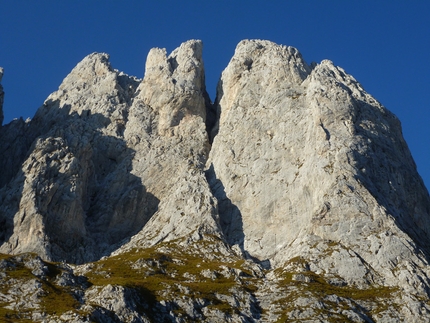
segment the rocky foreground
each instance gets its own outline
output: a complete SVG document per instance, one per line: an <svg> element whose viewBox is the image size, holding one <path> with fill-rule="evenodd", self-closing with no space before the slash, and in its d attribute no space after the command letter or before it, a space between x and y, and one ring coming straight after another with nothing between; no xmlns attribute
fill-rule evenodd
<svg viewBox="0 0 430 323"><path fill-rule="evenodd" d="M82 60L47 99L32 120L15 120L0 129L0 321L9 322L388 322L430 322L430 198L404 140L398 119L363 89L354 78L328 60L308 65L296 49L260 40L243 40L218 82L217 97L213 105L206 91L201 41L190 40L169 54L157 47L149 52L143 81L113 69L106 54L93 53ZM0 123L3 119L3 90L0 85Z"/></svg>

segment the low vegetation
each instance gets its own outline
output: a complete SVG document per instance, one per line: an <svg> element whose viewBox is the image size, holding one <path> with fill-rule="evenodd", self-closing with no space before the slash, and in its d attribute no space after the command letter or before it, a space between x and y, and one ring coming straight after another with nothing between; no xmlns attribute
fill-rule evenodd
<svg viewBox="0 0 430 323"><path fill-rule="evenodd" d="M324 277L309 270L305 270L298 272L285 271L281 269L277 269L278 285L283 292L283 296L279 298L277 302L283 309L278 312L279 316L278 322L285 322L289 313L297 309L294 301L300 297L305 296L310 299L314 299L314 303L319 303L324 305L312 308L315 316L322 317L328 322L350 321L344 315L342 310L350 310L356 312L364 312L366 316L371 317L387 310L389 306L395 306L392 302L393 297L400 292L398 288L377 285L362 289L355 286L347 285L341 286L330 284ZM298 268L306 268L306 260L300 257L297 257L290 260L289 264L293 264ZM297 275L301 275L302 279L296 279ZM334 296L335 302L328 296Z"/></svg>
<svg viewBox="0 0 430 323"><path fill-rule="evenodd" d="M226 256L211 253L215 259L210 260L198 254L198 250L205 250L205 241L196 244L196 253L191 254L189 250L183 251L177 241L167 243L163 243L154 247L142 250L135 250L94 263L91 271L86 274L92 284L98 286L104 286L108 284L122 286L138 290L147 303L151 303L174 300L176 298L185 297L200 299L209 307L228 313L234 311L231 305L216 295L233 295L238 288L248 292L255 291L254 278L250 270L245 267L246 262L237 258L230 258L226 261Z"/></svg>
<svg viewBox="0 0 430 323"><path fill-rule="evenodd" d="M38 312L50 315L56 314L60 315L65 312L78 307L79 304L73 295L70 287L60 287L55 285L55 279L62 271L55 264L47 262L43 262L47 269L45 277L40 277L36 276L29 267L24 264L32 259L38 259L37 255L33 254L26 254L18 256L0 255L0 262L2 262L2 272L5 276L0 283L0 294L8 295L12 289L24 284L25 282L34 281L34 285L41 285L33 294L37 300ZM0 303L0 321L11 322L31 322L30 315L33 309L27 307L25 298L21 299L17 298L15 305L9 302ZM24 295L20 297L28 297L28 295Z"/></svg>
<svg viewBox="0 0 430 323"><path fill-rule="evenodd" d="M136 310L154 319L156 305L169 303L176 316L190 319L189 314L175 300L197 300L202 314L204 309L223 313L227 317L241 311L240 304L233 299L242 295L254 295L262 282L257 276L263 274L254 272L255 267L246 261L231 254L225 255L219 251L207 249L215 245L212 240L218 238L209 236L193 245L193 249L183 249L181 241L164 242L150 248L133 250L79 267L87 280L84 289L89 287L102 288L108 285L121 286L135 291L141 301ZM340 286L332 284L326 278L307 269L306 260L300 257L292 258L287 267L293 270L278 269L274 272L279 290L275 298L276 313L280 322L291 321L290 312L302 310L294 302L302 296L324 305L311 307L310 313L327 321L346 320L343 310L364 311L368 317L377 316L388 308L389 301L399 292L396 288L381 286L370 286L367 290L344 284ZM0 293L7 295L14 285L34 280L41 286L37 293L37 312L47 315L59 316L66 312L71 311L89 317L91 313L84 313L73 286L58 286L58 277L65 272L61 264L43 262L46 270L44 277L36 276L26 264L26 258L37 257L36 255L27 254L20 256L12 256L0 255L3 278L0 285ZM16 304L4 302L0 304L0 322L32 322L30 313L34 313L34 308L21 308ZM271 314L260 310L262 315ZM88 303L95 308L99 305Z"/></svg>

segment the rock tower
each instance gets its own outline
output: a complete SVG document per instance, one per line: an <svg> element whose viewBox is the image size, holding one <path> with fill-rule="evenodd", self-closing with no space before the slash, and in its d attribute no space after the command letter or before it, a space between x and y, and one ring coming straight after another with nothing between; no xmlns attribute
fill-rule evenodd
<svg viewBox="0 0 430 323"><path fill-rule="evenodd" d="M430 198L401 133L400 120L363 89L354 78L328 60L308 65L297 49L261 40L242 40L218 82L217 97L212 105L206 90L201 40L190 40L169 54L164 49L154 48L148 54L144 78L140 80L111 68L108 54L93 53L82 60L47 99L31 121L16 120L0 128L0 275L0 318L9 320L24 319L36 322L191 322L428 322L430 318ZM3 90L0 85L0 123L2 115Z"/></svg>

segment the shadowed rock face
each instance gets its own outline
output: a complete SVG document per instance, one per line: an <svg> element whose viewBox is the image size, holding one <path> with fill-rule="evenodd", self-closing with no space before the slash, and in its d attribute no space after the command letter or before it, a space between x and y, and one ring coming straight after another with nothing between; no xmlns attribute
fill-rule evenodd
<svg viewBox="0 0 430 323"><path fill-rule="evenodd" d="M112 316L117 321L179 320L268 322L283 320L327 321L331 319L361 322L394 321L427 322L430 318L428 299L430 284L430 199L403 138L399 120L365 91L354 78L328 60L309 66L296 49L260 40L245 40L239 43L218 84L216 102L211 106L206 90L201 41L190 40L168 55L164 49L155 48L148 53L144 79L140 80L113 69L106 54L94 53L83 59L64 80L57 91L50 95L31 121L16 120L2 127L0 133L0 243L0 252L14 255L33 251L45 260L63 261L83 265L74 268L78 274L89 277L95 285L91 288L73 275L73 270L58 267L64 277L54 282L62 286L66 271L81 305L98 321ZM104 286L97 270L109 267L113 285ZM24 258L18 256L7 261L32 268ZM163 283L163 290L144 278L152 275ZM126 274L115 272L122 269L114 265L120 258L128 268ZM216 292L200 289L215 282L220 284ZM0 86L0 122L3 92ZM129 281L135 272L140 282ZM89 267L84 263L99 261ZM40 258L37 265L44 271Z"/></svg>
<svg viewBox="0 0 430 323"><path fill-rule="evenodd" d="M202 45L198 40L185 43L168 57L153 54L164 51L155 49L149 53L145 79L141 81L112 69L107 54L91 54L78 64L65 79L57 92L51 94L29 124L20 121L4 126L1 163L10 171L2 174L0 217L3 226L0 251L4 253L34 252L47 259L81 263L96 260L111 252L141 230L156 212L170 203L174 204L177 213L190 212L182 195L192 192L192 185L203 195L197 198L208 199L201 207L193 205L192 212L201 212L203 225L217 229L211 196L201 169L209 148L205 127L205 96L203 64L201 59ZM164 226L159 230L166 236L173 235L175 231L185 233L198 228L200 224L191 219L192 223L168 229ZM191 186L183 189L182 182L191 180ZM155 224L148 231L154 234ZM191 175L192 165L197 169ZM162 73L156 76L152 70ZM155 217L165 217L164 213ZM210 219L203 220L206 214Z"/></svg>

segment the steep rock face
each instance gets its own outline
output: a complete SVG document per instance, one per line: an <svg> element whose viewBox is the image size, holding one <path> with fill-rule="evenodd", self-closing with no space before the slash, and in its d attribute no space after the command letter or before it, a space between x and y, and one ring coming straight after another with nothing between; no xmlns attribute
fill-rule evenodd
<svg viewBox="0 0 430 323"><path fill-rule="evenodd" d="M204 70L202 58L202 42L193 41L188 43L184 43L167 57L166 50L157 48L152 49L148 55L145 71L145 77L139 88L139 94L138 98L145 104L155 109L159 112L159 118L158 129L161 135L168 129L172 130L186 118L192 116L200 116L202 120L206 119L205 97L206 95Z"/></svg>
<svg viewBox="0 0 430 323"><path fill-rule="evenodd" d="M13 128L24 128L25 143L19 143L17 151L26 151L19 170L15 168L4 177L4 186L1 192L0 218L4 228L0 251L8 253L35 252L48 259L81 262L97 259L113 250L116 244L140 231L157 210L166 210L156 217L177 217L170 228L159 228L164 238L172 231L196 230L199 224L194 221L182 226L172 225L176 222L190 221L189 213L202 212L202 223L212 231L217 232L216 214L211 194L202 171L203 163L208 152L208 143L205 127L204 73L201 58L201 41L191 41L184 44L169 57L155 57L154 50L149 54L146 76L142 83L111 68L106 54L91 54L78 64L65 79L57 92L50 95L28 126L18 125ZM163 77L155 77L151 70L162 70L171 63ZM197 191L192 202L184 198L184 191ZM152 225L149 231L157 238ZM184 143L184 137L193 138ZM11 163L10 157L4 164Z"/></svg>
<svg viewBox="0 0 430 323"><path fill-rule="evenodd" d="M0 318L58 322L181 322L192 321L215 322L340 321L363 322L429 322L430 316L429 292L430 288L430 199L402 136L399 120L364 90L354 78L328 60L309 66L296 49L260 40L247 40L240 42L218 85L216 103L212 106L206 93L201 41L190 40L168 55L164 49L153 48L148 55L143 81L111 68L107 54L93 53L82 60L64 80L57 91L50 95L31 121L15 120L0 129ZM48 260L78 264L52 263Z"/></svg>
<svg viewBox="0 0 430 323"><path fill-rule="evenodd" d="M217 110L220 117L207 166L208 180L219 203L221 224L228 241L239 246L247 256L270 262L272 266L282 267L291 259L302 258L310 270L319 274L325 273L329 279L339 279L344 283L363 287L370 284L401 286L407 292L413 290L426 298L429 282L428 252L430 232L429 197L401 134L400 124L396 117L365 92L355 79L327 60L310 69L295 49L281 46L265 41L242 41L221 78L218 89Z"/></svg>
<svg viewBox="0 0 430 323"><path fill-rule="evenodd" d="M119 238L114 231L109 237L109 224L115 221L115 214L123 214L125 205L130 202L125 192L134 192L144 200L148 198L138 179L128 175L127 168L131 161L132 152L119 137L127 106L127 89L123 89L119 83L120 77L117 72L112 70L108 63L106 54L92 54L85 58L65 79L58 91L49 96L25 130L25 137L31 142L20 170L13 177L15 191L10 191L7 184L2 193L3 200L13 200L17 204L14 209L4 208L7 204L3 202L1 214L7 228L1 250L8 253L35 252L49 259L65 259L69 261L82 261L86 257L90 259L95 256L92 242L113 244L112 237ZM115 192L115 198L107 199L103 205L94 202L102 190L116 179L124 185L119 189L125 193ZM111 219L95 219L91 216L95 212L103 213L100 217L111 217ZM99 241L98 232L103 232L103 240ZM131 230L123 227L117 229L125 229L121 234Z"/></svg>
<svg viewBox="0 0 430 323"><path fill-rule="evenodd" d="M222 219L226 235L232 244L238 244L252 255L262 260L273 256L276 251L274 247L276 233L282 221L276 217L276 213L282 214L292 206L309 207L302 200L302 196L287 196L287 186L294 182L296 172L305 154L299 151L292 154L287 150L291 147L300 146L303 138L302 126L307 123L303 116L307 113L296 105L293 109L295 114L295 123L299 123L296 129L284 111L290 102L296 103L295 98L302 94L301 84L310 70L296 49L276 46L272 43L261 41L242 41L238 46L230 64L223 73L218 86L217 106L219 117L218 133L214 140L208 164L209 180L220 203L220 212L224 215ZM285 235L279 242L288 244L300 230L284 230ZM290 216L291 222L286 227L308 226L297 216ZM252 231L257 230L251 234L246 225L252 225ZM295 170L289 164L296 165Z"/></svg>
<svg viewBox="0 0 430 323"><path fill-rule="evenodd" d="M135 237L142 245L150 244L156 241L172 239L199 231L220 235L216 202L206 181L203 170L210 148L205 126L207 95L204 82L204 68L202 58L202 41L190 41L183 44L167 57L163 49L152 49L148 55L144 78L138 88L131 107L128 126L124 135L129 145L136 153L133 162L132 173L143 178L146 188L160 200L159 210L151 219L149 224Z"/></svg>

